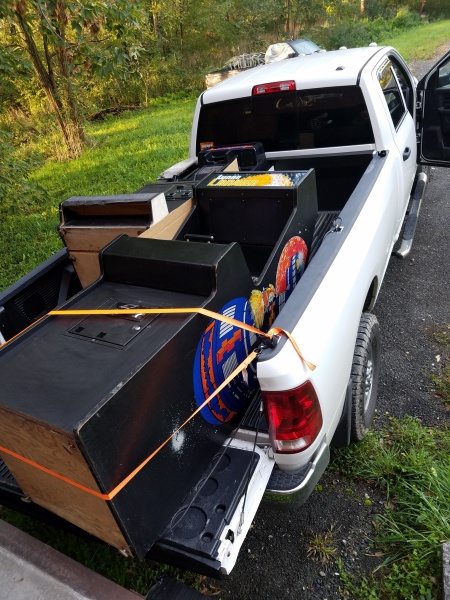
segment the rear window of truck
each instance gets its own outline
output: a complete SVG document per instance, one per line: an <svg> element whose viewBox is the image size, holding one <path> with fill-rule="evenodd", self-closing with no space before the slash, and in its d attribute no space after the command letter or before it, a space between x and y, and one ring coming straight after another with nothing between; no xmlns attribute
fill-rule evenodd
<svg viewBox="0 0 450 600"><path fill-rule="evenodd" d="M212 147L261 141L266 152L365 144L374 143L374 137L366 105L361 90L358 86L338 87L278 92L203 105L200 112L197 143L197 152Z"/></svg>

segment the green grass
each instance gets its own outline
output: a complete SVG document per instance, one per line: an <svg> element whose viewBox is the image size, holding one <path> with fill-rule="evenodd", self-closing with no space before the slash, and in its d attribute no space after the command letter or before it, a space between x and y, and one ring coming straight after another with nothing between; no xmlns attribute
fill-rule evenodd
<svg viewBox="0 0 450 600"><path fill-rule="evenodd" d="M330 562L335 556L337 552L336 533L336 529L332 526L325 531L312 535L307 548L307 556L322 563Z"/></svg>
<svg viewBox="0 0 450 600"><path fill-rule="evenodd" d="M390 45L397 49L407 62L418 60L425 60L431 57L446 43L450 42L450 20L444 20L403 32L397 36L380 40L380 44Z"/></svg>
<svg viewBox="0 0 450 600"><path fill-rule="evenodd" d="M128 113L100 122L87 124L86 132L91 144L78 159L62 162L49 160L32 174L31 181L39 187L40 193L23 201L18 200L21 212L9 216L3 220L0 232L0 290L5 288L63 246L57 231L59 220L59 203L73 195L102 195L134 192L149 181L154 181L163 170L188 156L189 137L195 101L191 99L158 104L146 110Z"/></svg>
<svg viewBox="0 0 450 600"><path fill-rule="evenodd" d="M448 468L448 458L450 450L450 428L432 429L422 426L419 420L412 417L406 417L400 420L391 419L389 427L382 431L371 431L362 443L337 452L335 468L342 468L348 476L366 481L385 490L386 497L385 512L376 519L375 528L374 551L384 556L382 566L369 577L349 577L341 563L340 568L344 591L356 600L377 599L401 600L436 599L440 597L441 567L441 542L450 540L450 472Z"/></svg>
<svg viewBox="0 0 450 600"><path fill-rule="evenodd" d="M33 175L33 181L50 191L51 202L64 200L68 195L131 193L149 181L154 180L164 169L187 156L190 128L196 100L183 100L136 112L129 112L117 117L112 117L98 123L88 123L86 133L93 146L84 151L80 158L63 163L49 161Z"/></svg>

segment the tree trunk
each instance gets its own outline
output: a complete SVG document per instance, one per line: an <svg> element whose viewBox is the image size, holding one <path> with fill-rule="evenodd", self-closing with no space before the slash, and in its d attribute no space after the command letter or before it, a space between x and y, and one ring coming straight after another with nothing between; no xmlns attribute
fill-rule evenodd
<svg viewBox="0 0 450 600"><path fill-rule="evenodd" d="M59 67L65 93L65 98L67 105L71 123L71 130L72 144L77 153L80 153L86 140L79 113L78 107L73 88L66 45L62 44L57 47L57 55ZM56 31L62 42L65 42L65 28L62 24Z"/></svg>
<svg viewBox="0 0 450 600"><path fill-rule="evenodd" d="M69 152L72 156L78 156L80 148L73 145L69 127L64 116L61 102L52 84L52 80L44 65L31 32L28 26L20 13L16 9L15 14L24 38L27 50L37 77L40 84L45 93L50 106L56 117L67 147Z"/></svg>
<svg viewBox="0 0 450 600"><path fill-rule="evenodd" d="M45 58L47 67L47 71L52 89L55 96L57 96L57 89L55 81L54 76L51 60L50 53L48 46L48 42L47 35L43 35L43 39ZM63 106L60 106L61 111Z"/></svg>
<svg viewBox="0 0 450 600"><path fill-rule="evenodd" d="M287 0L286 4L285 25L285 30L288 37L291 37L292 17L292 9L291 0Z"/></svg>
<svg viewBox="0 0 450 600"><path fill-rule="evenodd" d="M61 47L58 51L58 58L65 89L66 93L66 98L72 126L73 145L79 146L79 150L80 152L86 140L82 123L80 118L77 101L76 100L71 79L65 48Z"/></svg>
<svg viewBox="0 0 450 600"><path fill-rule="evenodd" d="M153 27L153 32L156 38L158 37L159 29L158 16L158 12L157 3L153 0L152 0L151 5L150 14Z"/></svg>

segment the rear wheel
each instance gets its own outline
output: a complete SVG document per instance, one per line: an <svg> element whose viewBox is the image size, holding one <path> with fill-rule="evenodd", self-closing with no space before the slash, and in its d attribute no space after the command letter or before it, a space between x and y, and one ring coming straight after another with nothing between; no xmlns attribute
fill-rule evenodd
<svg viewBox="0 0 450 600"><path fill-rule="evenodd" d="M375 316L369 313L363 313L360 320L353 358L351 375L352 381L352 406L351 441L359 441L363 439L371 426L375 411L377 400L378 382L379 378L381 349L380 344L380 331L379 324Z"/></svg>

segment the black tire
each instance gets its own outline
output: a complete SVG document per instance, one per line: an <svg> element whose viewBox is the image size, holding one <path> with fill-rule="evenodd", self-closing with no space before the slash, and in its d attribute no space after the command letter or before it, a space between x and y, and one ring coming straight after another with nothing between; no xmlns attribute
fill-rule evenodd
<svg viewBox="0 0 450 600"><path fill-rule="evenodd" d="M380 329L378 321L374 314L363 313L360 320L353 358L351 375L352 381L352 408L351 431L351 441L360 441L365 437L372 423L376 407L380 366L381 347L380 338Z"/></svg>

